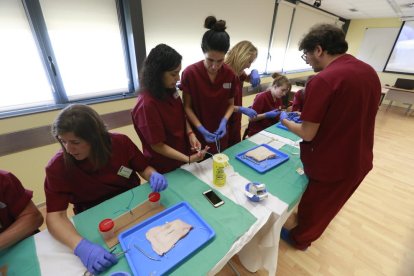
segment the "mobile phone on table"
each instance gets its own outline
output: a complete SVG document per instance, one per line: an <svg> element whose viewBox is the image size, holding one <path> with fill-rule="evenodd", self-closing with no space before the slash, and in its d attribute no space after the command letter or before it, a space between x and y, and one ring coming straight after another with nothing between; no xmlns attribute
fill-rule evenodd
<svg viewBox="0 0 414 276"><path fill-rule="evenodd" d="M224 202L212 189L206 190L208 191L203 192L203 194L212 205L217 208L218 207L224 204Z"/></svg>

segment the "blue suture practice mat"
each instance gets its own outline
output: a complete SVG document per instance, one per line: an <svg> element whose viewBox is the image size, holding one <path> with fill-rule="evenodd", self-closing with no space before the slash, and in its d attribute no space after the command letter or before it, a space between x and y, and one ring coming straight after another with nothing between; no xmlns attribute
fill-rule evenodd
<svg viewBox="0 0 414 276"><path fill-rule="evenodd" d="M260 173L264 173L278 166L289 159L289 157L287 154L280 151L266 144L261 144L250 149L242 152L236 155L236 159L237 159ZM276 154L276 157L274 158L267 159L260 162L257 161L246 156L244 155L249 151L261 146L265 147Z"/></svg>
<svg viewBox="0 0 414 276"><path fill-rule="evenodd" d="M197 212L186 202L181 202L161 212L150 218L119 234L118 239L124 251L128 250L125 255L131 270L135 276L143 275L148 276L164 275L191 255L192 253L205 244L215 236L215 232ZM151 243L146 238L147 231L154 227L163 225L168 222L171 222L177 219L179 219L193 227L188 234L177 242L174 247L167 252L161 257L152 249Z"/></svg>

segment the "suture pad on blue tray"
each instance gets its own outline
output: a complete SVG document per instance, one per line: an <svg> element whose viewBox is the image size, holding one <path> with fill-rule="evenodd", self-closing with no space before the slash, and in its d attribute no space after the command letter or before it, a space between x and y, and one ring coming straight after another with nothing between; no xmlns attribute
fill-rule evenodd
<svg viewBox="0 0 414 276"><path fill-rule="evenodd" d="M237 159L260 173L264 173L278 166L289 159L289 157L287 154L280 151L266 144L261 144L250 149L242 152L236 155L236 159ZM245 155L248 152L260 146L266 147L268 149L276 154L276 157L267 159L260 162L257 161Z"/></svg>
<svg viewBox="0 0 414 276"><path fill-rule="evenodd" d="M123 232L118 237L119 241L123 250L128 250L126 257L131 270L135 276L148 275L156 276L157 275L164 275L187 258L195 251L205 244L215 236L215 232L199 214L186 202L181 202ZM146 233L152 228L161 225L179 219L193 227L187 235L181 239L167 252L163 256L159 256L152 248L151 244L146 238Z"/></svg>

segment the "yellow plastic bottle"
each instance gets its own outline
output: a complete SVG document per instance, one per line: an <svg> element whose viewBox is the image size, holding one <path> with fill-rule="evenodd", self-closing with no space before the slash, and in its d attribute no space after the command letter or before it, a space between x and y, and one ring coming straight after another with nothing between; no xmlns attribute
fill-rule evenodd
<svg viewBox="0 0 414 276"><path fill-rule="evenodd" d="M226 181L226 172L225 174L224 168L228 166L229 164L229 158L225 154L219 153L220 154L215 154L213 157L213 184L218 187L221 187L225 185Z"/></svg>

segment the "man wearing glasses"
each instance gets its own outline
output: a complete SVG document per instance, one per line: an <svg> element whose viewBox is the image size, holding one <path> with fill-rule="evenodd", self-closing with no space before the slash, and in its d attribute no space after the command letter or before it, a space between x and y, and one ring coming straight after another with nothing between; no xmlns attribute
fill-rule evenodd
<svg viewBox="0 0 414 276"><path fill-rule="evenodd" d="M292 131L303 139L301 143L301 159L303 163L305 172L309 179L308 186L299 203L297 226L290 230L282 229L281 237L297 249L304 250L320 237L331 221L361 183L373 166L373 148L375 120L381 93L381 86L377 74L371 66L346 53L348 46L343 31L333 25L324 24L314 26L299 44L299 50L303 51L302 59L312 66L313 70L318 73L306 84L306 101L301 114L302 123L296 123L287 119L287 113L281 113L280 121Z"/></svg>

